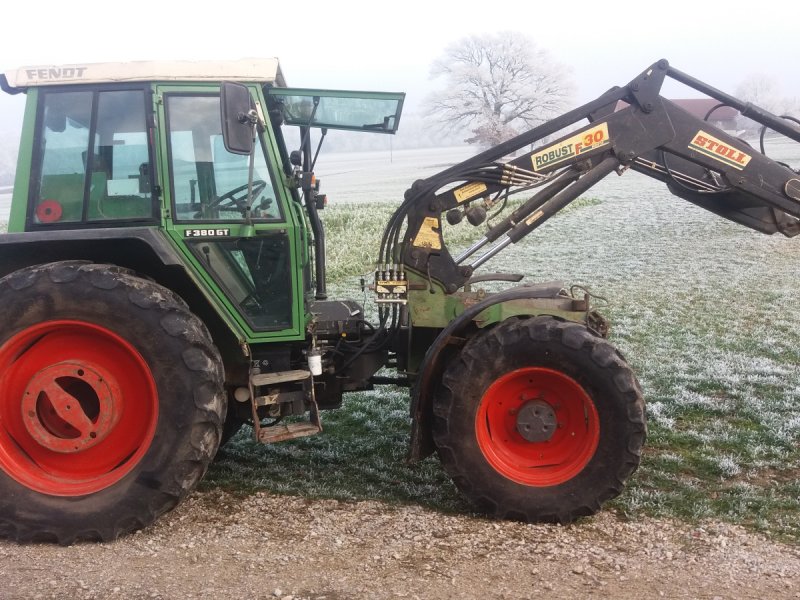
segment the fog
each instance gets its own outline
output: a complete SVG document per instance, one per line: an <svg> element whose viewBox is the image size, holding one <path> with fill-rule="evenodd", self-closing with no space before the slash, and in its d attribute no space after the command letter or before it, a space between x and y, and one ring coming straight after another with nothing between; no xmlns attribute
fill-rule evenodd
<svg viewBox="0 0 800 600"><path fill-rule="evenodd" d="M527 34L558 61L571 67L578 103L596 97L614 85L623 85L654 61L665 57L676 67L731 94L746 75L760 72L779 81L784 95L800 97L800 78L796 77L796 59L800 52L800 38L796 33L797 6L783 1L763 0L757 4L737 0L721 3L680 0L648 4L619 2L608 5L579 1L569 3L507 2L501 7L467 0L455 4L412 1L381 6L365 1L226 4L188 10L185 4L145 0L129 5L89 0L66 3L42 0L32 16L27 6L11 3L4 7L4 30L0 40L0 71L27 65L165 59L228 59L255 56L278 56L290 86L407 91L406 115L419 114L433 83L429 78L430 63L451 43L466 35L513 29ZM24 96L0 95L0 169L16 151ZM673 86L664 89L666 96L681 97L697 95Z"/></svg>

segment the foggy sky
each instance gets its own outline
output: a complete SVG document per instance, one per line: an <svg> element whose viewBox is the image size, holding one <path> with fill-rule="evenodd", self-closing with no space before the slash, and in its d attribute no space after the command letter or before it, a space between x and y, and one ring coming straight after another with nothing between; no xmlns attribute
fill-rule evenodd
<svg viewBox="0 0 800 600"><path fill-rule="evenodd" d="M800 96L800 77L796 76L800 39L796 32L799 9L795 2L773 0L714 2L675 0L659 2L551 2L535 1L494 3L469 1L436 3L415 0L379 5L373 1L312 1L193 3L146 0L129 3L88 0L65 3L45 0L35 3L6 3L0 41L0 71L27 65L165 59L229 59L257 56L278 56L290 86L407 91L407 110L414 111L433 84L428 77L430 64L452 42L468 34L514 30L526 33L557 60L571 67L579 103L596 97L614 85L624 84L657 59L666 58L675 66L731 94L746 75L761 72L779 81L784 95ZM22 98L0 93L0 132L17 129L21 116ZM665 89L666 96L681 97L695 95L678 87Z"/></svg>

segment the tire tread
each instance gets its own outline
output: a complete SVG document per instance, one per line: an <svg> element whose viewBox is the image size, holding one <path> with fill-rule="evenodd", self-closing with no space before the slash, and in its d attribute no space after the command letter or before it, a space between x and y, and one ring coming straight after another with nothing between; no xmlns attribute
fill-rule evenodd
<svg viewBox="0 0 800 600"><path fill-rule="evenodd" d="M109 293L123 294L134 310L163 316L156 319L164 334L179 340L185 349L179 360L191 375L191 401L194 405L188 430L183 433L184 440L181 455L170 467L170 481L162 480L159 473L148 473L153 491L146 509L136 514L121 514L114 519L105 519L89 528L78 526L54 515L51 523L25 522L4 515L16 515L14 508L6 509L11 501L0 501L0 535L21 542L49 541L68 546L78 540L97 540L109 542L124 534L150 525L161 515L176 507L196 486L212 460L220 443L227 399L223 389L224 375L220 355L204 323L189 310L185 302L172 291L150 280L139 277L133 271L113 265L91 263L84 261L61 261L21 269L0 280L0 294L6 286L16 293L36 285L45 277L52 286L87 285L95 289L98 299Z"/></svg>
<svg viewBox="0 0 800 600"><path fill-rule="evenodd" d="M624 483L638 467L646 434L644 404L641 389L633 373L622 356L611 344L582 325L547 316L525 319L511 318L490 329L483 330L470 339L445 370L433 404L433 436L441 462L461 492L476 506L494 517L533 522L570 522L598 511L603 503L617 496L623 491ZM564 498L556 511L532 502L521 508L516 501L505 497L501 491L481 480L475 469L462 462L464 441L453 430L452 425L459 417L456 413L464 409L456 400L471 388L485 389L488 383L481 378L481 370L489 370L487 363L502 364L504 348L519 343L520 336L531 345L561 346L586 356L601 372L606 373L624 402L627 421L625 428L627 435L624 456L607 475L601 488L591 494L580 494L581 498Z"/></svg>

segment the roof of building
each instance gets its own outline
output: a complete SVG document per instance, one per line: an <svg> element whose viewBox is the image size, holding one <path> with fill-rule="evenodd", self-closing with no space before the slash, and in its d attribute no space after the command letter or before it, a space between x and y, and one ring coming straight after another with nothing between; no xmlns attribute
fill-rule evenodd
<svg viewBox="0 0 800 600"><path fill-rule="evenodd" d="M694 99L671 99L670 101L698 119L718 122L723 121L734 121L740 112L733 107L722 105L717 99L707 98ZM615 112L624 109L629 105L620 99L615 106ZM710 115L708 114L714 108Z"/></svg>
<svg viewBox="0 0 800 600"><path fill-rule="evenodd" d="M286 84L277 58L252 58L248 59L217 61L146 61L29 66L7 71L3 75L11 93L33 87L69 84L152 81L254 81L282 86Z"/></svg>
<svg viewBox="0 0 800 600"><path fill-rule="evenodd" d="M707 114L713 109L721 103L717 100L712 98L701 98L697 99L673 99L672 102L699 119L705 119ZM734 120L739 113L735 108L728 106L722 106L714 110L707 120L720 121Z"/></svg>

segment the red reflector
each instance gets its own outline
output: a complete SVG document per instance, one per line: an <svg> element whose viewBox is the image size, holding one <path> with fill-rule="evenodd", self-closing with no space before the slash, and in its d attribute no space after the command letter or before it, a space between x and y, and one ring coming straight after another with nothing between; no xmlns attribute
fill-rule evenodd
<svg viewBox="0 0 800 600"><path fill-rule="evenodd" d="M61 219L63 212L62 206L57 200L43 200L36 208L36 216L40 223L50 223L59 221Z"/></svg>

